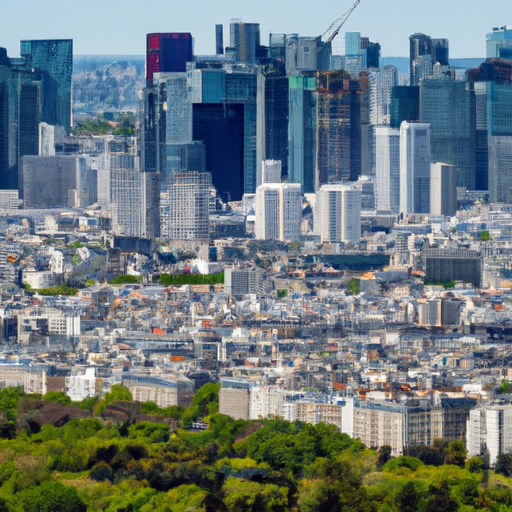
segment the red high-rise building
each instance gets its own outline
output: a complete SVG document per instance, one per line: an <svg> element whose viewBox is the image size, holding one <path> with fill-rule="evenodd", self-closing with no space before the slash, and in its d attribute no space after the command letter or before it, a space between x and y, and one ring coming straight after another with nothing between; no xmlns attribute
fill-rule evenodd
<svg viewBox="0 0 512 512"><path fill-rule="evenodd" d="M146 79L152 80L154 73L163 72L182 72L186 71L186 63L193 60L193 39L191 33L152 33L147 35L146 75Z"/></svg>

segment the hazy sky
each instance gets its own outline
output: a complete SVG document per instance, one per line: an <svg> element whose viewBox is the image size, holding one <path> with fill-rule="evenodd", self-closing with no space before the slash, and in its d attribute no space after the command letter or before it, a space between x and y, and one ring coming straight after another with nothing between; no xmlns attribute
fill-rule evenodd
<svg viewBox="0 0 512 512"><path fill-rule="evenodd" d="M239 18L246 22L260 23L262 44L268 45L268 33L296 33L306 36L321 35L335 19L343 15L352 4L352 0L151 0L2 0L1 16L0 46L6 47L10 57L19 56L19 40L24 39L46 39L73 38L75 54L114 54L141 55L145 53L145 35L150 32L191 32L195 39L195 54L213 54L215 46L214 24L224 24L224 46L229 45L229 23L232 18ZM408 38L411 33L420 32L436 37L450 38L450 57L485 57L485 36L493 26L512 25L512 0L361 0L360 4L344 26L343 31L359 31L363 35L381 43L383 56L408 56Z"/></svg>

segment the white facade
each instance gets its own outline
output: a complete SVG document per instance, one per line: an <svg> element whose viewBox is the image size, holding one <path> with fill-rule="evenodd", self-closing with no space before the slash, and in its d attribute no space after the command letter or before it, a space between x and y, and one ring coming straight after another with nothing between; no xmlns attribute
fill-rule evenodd
<svg viewBox="0 0 512 512"><path fill-rule="evenodd" d="M161 236L167 239L178 240L198 240L207 241L209 237L209 201L212 185L210 172L195 172L176 173L174 182L167 191L160 194L160 204Z"/></svg>
<svg viewBox="0 0 512 512"><path fill-rule="evenodd" d="M96 392L96 385L95 368L87 368L84 374L70 376L65 378L65 384L66 394L70 397L72 401L80 401L91 396L95 396Z"/></svg>
<svg viewBox="0 0 512 512"><path fill-rule="evenodd" d="M143 173L140 173L135 167L131 167L127 161L134 158L132 155L124 155L125 159L116 158L114 162L111 157L110 172L111 210L112 214L112 230L115 234L120 235L139 237L143 236L144 230L143 205ZM123 163L126 167L122 167Z"/></svg>
<svg viewBox="0 0 512 512"><path fill-rule="evenodd" d="M178 405L177 386L170 387L158 387L154 386L137 384L128 386L134 401L143 402L153 401L159 407L163 408Z"/></svg>
<svg viewBox="0 0 512 512"><path fill-rule="evenodd" d="M356 185L344 184L333 184L331 185L322 185L316 196L315 207L315 233L319 234L322 242L348 242L359 243L361 234L361 191Z"/></svg>
<svg viewBox="0 0 512 512"><path fill-rule="evenodd" d="M512 405L493 405L470 411L470 415L467 424L467 441L468 457L476 456L481 454L485 447L489 453L490 464L495 465L499 453L507 453L512 451Z"/></svg>
<svg viewBox="0 0 512 512"><path fill-rule="evenodd" d="M282 162L279 160L264 160L262 163L262 183L281 183L282 166Z"/></svg>
<svg viewBox="0 0 512 512"><path fill-rule="evenodd" d="M400 213L407 215L411 213L429 213L430 209L430 125L426 123L410 123L405 121L401 124L400 133Z"/></svg>
<svg viewBox="0 0 512 512"><path fill-rule="evenodd" d="M396 213L399 211L400 203L400 129L392 128L385 126L376 126L375 131L376 157L376 173L375 202L377 210L391 210Z"/></svg>
<svg viewBox="0 0 512 512"><path fill-rule="evenodd" d="M430 212L433 215L454 216L457 210L457 169L455 166L441 162L436 162L431 164L430 199L431 203Z"/></svg>
<svg viewBox="0 0 512 512"><path fill-rule="evenodd" d="M265 183L256 188L255 213L255 235L256 239L269 239L285 241L296 241L300 240L300 228L302 216L302 201L301 184L295 183Z"/></svg>

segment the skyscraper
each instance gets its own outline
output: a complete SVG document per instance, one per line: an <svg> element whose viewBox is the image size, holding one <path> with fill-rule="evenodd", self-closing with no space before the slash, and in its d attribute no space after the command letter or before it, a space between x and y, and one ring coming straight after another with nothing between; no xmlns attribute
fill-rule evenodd
<svg viewBox="0 0 512 512"><path fill-rule="evenodd" d="M410 85L413 86L420 84L417 79L418 75L414 69L414 62L419 60L422 57L432 63L432 41L430 37L424 34L418 33L411 35L409 39L410 43Z"/></svg>
<svg viewBox="0 0 512 512"><path fill-rule="evenodd" d="M361 234L361 190L354 184L337 184L332 184L322 185L316 194L315 207L315 232L320 235L321 241L334 243L345 242L359 243Z"/></svg>
<svg viewBox="0 0 512 512"><path fill-rule="evenodd" d="M443 162L431 162L430 190L430 202L431 200L430 213L433 215L454 216L457 210L457 167L447 164Z"/></svg>
<svg viewBox="0 0 512 512"><path fill-rule="evenodd" d="M368 137L369 129L369 101L368 78L366 73L362 73L360 80L349 80L344 71L318 73L317 77L316 162L316 178L317 188L323 184L345 180L356 181L361 174L369 174L363 171L363 159L367 156L369 163L370 150Z"/></svg>
<svg viewBox="0 0 512 512"><path fill-rule="evenodd" d="M317 103L316 86L316 77L299 75L288 77L289 83L289 110L288 133L288 181L302 184L304 193L315 193L316 121L316 107Z"/></svg>
<svg viewBox="0 0 512 512"><path fill-rule="evenodd" d="M390 113L390 126L394 128L400 128L403 121L412 122L419 121L420 114L419 97L419 86L395 86L391 88Z"/></svg>
<svg viewBox="0 0 512 512"><path fill-rule="evenodd" d="M169 72L186 72L186 63L193 61L193 41L191 33L149 33L147 37L146 68L146 80L152 80L154 73Z"/></svg>
<svg viewBox="0 0 512 512"><path fill-rule="evenodd" d="M400 213L407 215L411 213L429 213L430 209L430 140L429 125L422 123L409 123L404 121L401 126L400 131Z"/></svg>
<svg viewBox="0 0 512 512"><path fill-rule="evenodd" d="M512 59L512 26L504 26L500 27L494 27L491 33L488 33L486 39L486 58L488 59L495 58Z"/></svg>
<svg viewBox="0 0 512 512"><path fill-rule="evenodd" d="M255 209L255 235L256 239L269 239L285 241L296 241L300 240L300 231L302 208L302 202L301 185L293 183L264 183L256 188Z"/></svg>
<svg viewBox="0 0 512 512"><path fill-rule="evenodd" d="M21 41L21 58L10 60L5 49L0 49L0 189L18 189L18 169L21 156L39 154L39 123L44 122L53 126L58 125L62 126L65 133L69 133L71 118L72 40Z"/></svg>
<svg viewBox="0 0 512 512"><path fill-rule="evenodd" d="M466 82L446 80L427 80L420 82L420 122L430 124L431 159L457 166L457 184L470 190L475 190L475 149L476 141L475 108L475 97L473 89Z"/></svg>
<svg viewBox="0 0 512 512"><path fill-rule="evenodd" d="M256 55L257 49L260 45L260 28L259 23L245 23L240 20L232 20L230 24L230 46L234 51L235 59L237 62L241 62L255 64L257 60Z"/></svg>
<svg viewBox="0 0 512 512"><path fill-rule="evenodd" d="M207 242L209 237L209 200L212 187L211 174L206 172L187 172L175 174L174 182L168 189L169 201L168 221L162 225L162 236L169 240L198 241Z"/></svg>
<svg viewBox="0 0 512 512"><path fill-rule="evenodd" d="M376 151L376 173L375 196L376 208L379 210L391 210L398 214L400 203L400 130L393 128L381 126L375 127Z"/></svg>
<svg viewBox="0 0 512 512"><path fill-rule="evenodd" d="M23 67L27 70L42 73L43 86L41 100L42 109L41 114L41 121L53 125L63 126L67 134L71 124L71 85L73 65L73 41L69 39L62 40L22 40L20 52L25 62Z"/></svg>

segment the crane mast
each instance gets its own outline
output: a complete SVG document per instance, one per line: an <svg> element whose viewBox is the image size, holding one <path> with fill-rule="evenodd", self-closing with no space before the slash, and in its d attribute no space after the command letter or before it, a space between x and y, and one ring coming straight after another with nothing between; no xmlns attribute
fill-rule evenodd
<svg viewBox="0 0 512 512"><path fill-rule="evenodd" d="M324 33L322 36L322 38L334 28L334 30L327 40L327 43L331 42L338 34L340 30L348 19L352 13L359 4L361 0L356 0L349 10L341 17L334 21L330 26Z"/></svg>

